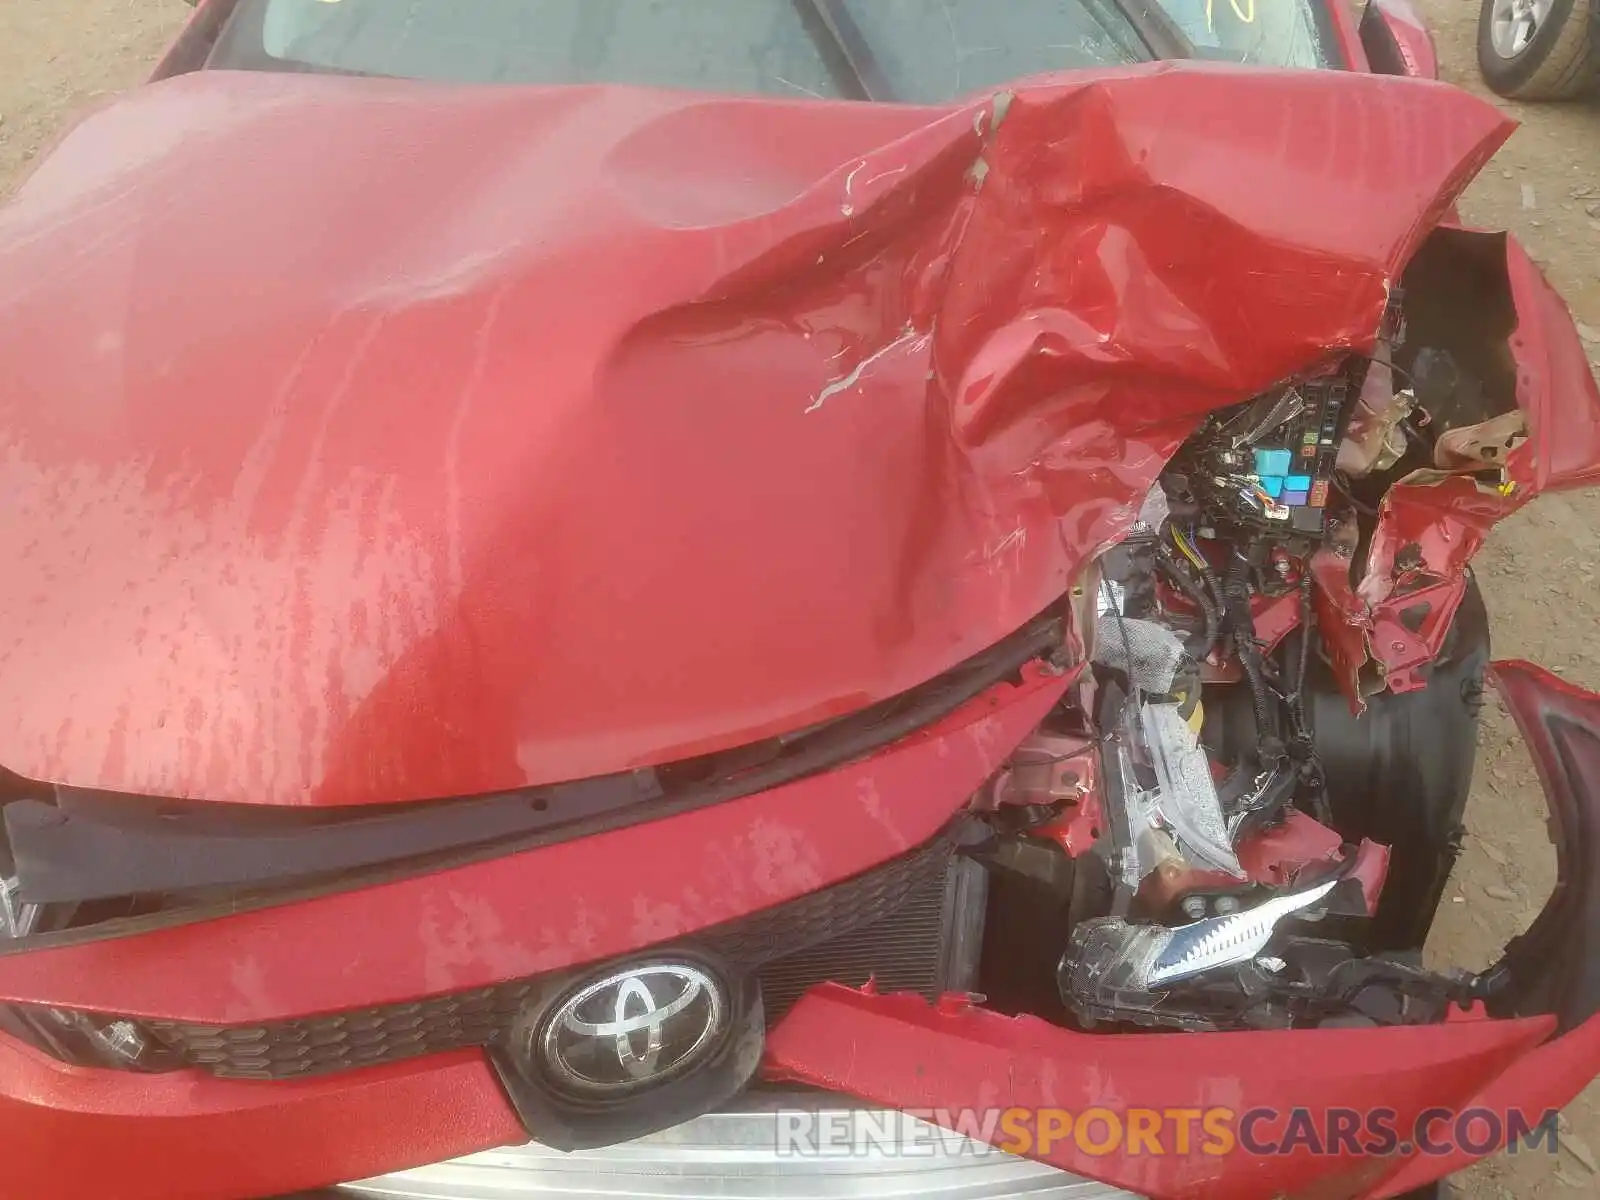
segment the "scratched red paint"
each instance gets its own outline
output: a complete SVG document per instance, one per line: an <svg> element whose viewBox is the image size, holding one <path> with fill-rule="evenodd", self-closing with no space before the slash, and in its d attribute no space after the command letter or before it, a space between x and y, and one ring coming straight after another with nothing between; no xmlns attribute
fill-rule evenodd
<svg viewBox="0 0 1600 1200"><path fill-rule="evenodd" d="M1200 413L1237 401L1337 348L1370 344L1390 280L1510 126L1487 104L1432 84L1334 72L1273 72L1168 64L1052 81L949 109L704 97L616 88L492 89L218 71L139 89L76 130L0 213L0 557L0 763L25 775L114 790L276 804L353 804L458 795L601 773L729 746L857 708L926 680L1015 629L1066 590L1087 558L1129 523L1132 504Z"/></svg>

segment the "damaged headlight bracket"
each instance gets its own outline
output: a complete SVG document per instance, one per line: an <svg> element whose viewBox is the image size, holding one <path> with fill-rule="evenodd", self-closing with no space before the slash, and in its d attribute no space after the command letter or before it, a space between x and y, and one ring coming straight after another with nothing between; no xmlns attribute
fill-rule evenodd
<svg viewBox="0 0 1600 1200"><path fill-rule="evenodd" d="M1131 1017L1161 1007L1167 989L1206 973L1249 964L1264 952L1282 919L1314 909L1337 885L1336 877L1304 890L1279 896L1239 913L1209 918L1175 928L1159 925L1132 924L1116 916L1085 922L1077 928L1060 966L1059 979L1064 1003L1085 1016L1121 1014Z"/></svg>

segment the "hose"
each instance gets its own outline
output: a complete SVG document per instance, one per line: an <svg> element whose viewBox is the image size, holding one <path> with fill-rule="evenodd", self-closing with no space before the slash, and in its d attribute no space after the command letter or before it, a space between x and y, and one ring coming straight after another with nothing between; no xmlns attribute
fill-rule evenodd
<svg viewBox="0 0 1600 1200"><path fill-rule="evenodd" d="M1249 580L1251 565L1244 553L1236 551L1223 585L1233 641L1250 690L1257 729L1257 744L1263 751L1262 760L1280 758L1283 750L1276 737L1271 705L1266 684L1261 652L1256 640L1250 604Z"/></svg>
<svg viewBox="0 0 1600 1200"><path fill-rule="evenodd" d="M1218 607L1226 610L1226 601L1221 584L1206 558L1195 549L1192 536L1187 539L1174 528L1173 538L1183 552L1194 564L1202 579L1213 596Z"/></svg>
<svg viewBox="0 0 1600 1200"><path fill-rule="evenodd" d="M1301 637L1299 649L1299 660L1294 691L1296 712L1301 724L1305 725L1305 706L1304 697L1313 640L1312 582L1310 572L1305 570L1300 585L1300 621Z"/></svg>
<svg viewBox="0 0 1600 1200"><path fill-rule="evenodd" d="M1302 743L1305 760L1314 788L1313 802L1314 816L1323 823L1331 826L1333 817L1320 762L1316 754L1313 733L1309 726L1305 701L1305 691L1314 636L1311 577L1308 569L1302 576L1300 587L1300 635L1296 684L1292 694L1291 713L1295 738Z"/></svg>
<svg viewBox="0 0 1600 1200"><path fill-rule="evenodd" d="M1201 660L1208 656L1219 638L1221 630L1221 615L1217 605L1202 586L1182 570L1171 548L1164 543L1157 545L1157 559L1167 577L1201 612L1204 624L1203 645L1194 657Z"/></svg>

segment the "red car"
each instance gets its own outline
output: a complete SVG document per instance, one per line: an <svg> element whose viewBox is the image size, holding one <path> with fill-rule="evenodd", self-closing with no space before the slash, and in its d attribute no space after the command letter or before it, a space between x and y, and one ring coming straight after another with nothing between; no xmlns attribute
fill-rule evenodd
<svg viewBox="0 0 1600 1200"><path fill-rule="evenodd" d="M1453 201L1511 130L1494 108L1430 80L1430 42L1402 3L1100 0L210 0L149 84L83 121L0 210L0 763L5 764L0 1130L9 1196L262 1197L339 1184L383 1196L614 1193L1261 1198L1418 1196L1470 1160L1531 1137L1600 1070L1599 701L1522 662L1490 665L1487 617L1467 564L1495 522L1544 490L1587 486L1600 472L1600 400L1569 314L1513 239L1460 227ZM1429 970L1419 954L1457 853L1485 679L1516 715L1548 789L1562 880L1543 915L1486 973Z"/></svg>

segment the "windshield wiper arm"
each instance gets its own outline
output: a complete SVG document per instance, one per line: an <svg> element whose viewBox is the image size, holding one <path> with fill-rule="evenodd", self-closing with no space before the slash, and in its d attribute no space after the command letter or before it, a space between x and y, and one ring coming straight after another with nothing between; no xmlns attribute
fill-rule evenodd
<svg viewBox="0 0 1600 1200"><path fill-rule="evenodd" d="M850 84L862 99L882 102L894 99L888 82L860 27L843 0L793 0L802 17L825 32L832 48L850 72Z"/></svg>

